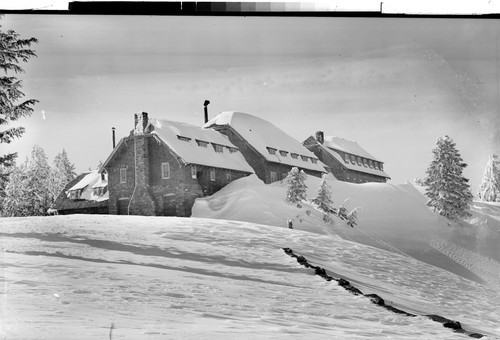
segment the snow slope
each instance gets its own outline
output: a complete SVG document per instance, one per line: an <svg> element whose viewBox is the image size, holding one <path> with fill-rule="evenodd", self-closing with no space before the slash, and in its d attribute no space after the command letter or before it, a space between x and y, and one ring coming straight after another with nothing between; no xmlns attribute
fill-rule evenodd
<svg viewBox="0 0 500 340"><path fill-rule="evenodd" d="M294 218L294 228L326 235L338 235L345 239L376 247L414 258L439 267L479 283L488 283L500 290L500 206L495 204L475 203L473 207L473 216L469 223L449 224L447 220L432 213L425 204L427 199L423 194L423 188L418 188L410 184L395 185L386 183L376 183L356 184L339 181L332 176L327 177L332 188L334 202L338 207L346 198L350 198L350 208L360 207L358 228L350 228L342 221L336 221L334 225L322 223L322 214L306 204L304 208L300 209L286 203L286 184L277 182L266 186L254 175L234 182L212 196L197 200L193 209L193 217L229 219L285 227L287 219ZM321 180L310 175L307 180L309 198L314 197Z"/></svg>
<svg viewBox="0 0 500 340"><path fill-rule="evenodd" d="M336 339L386 338L401 339L469 339L464 335L455 333L424 317L411 318L392 313L370 302L367 298L352 295L334 283L323 280L285 254L280 247L291 247L296 253L306 256L312 264L324 264L331 275L335 272L355 279L364 293L385 289L380 295L389 303L393 302L403 309L438 314L461 322L464 328L486 334L491 338L500 333L498 306L500 302L497 292L485 286L405 256L345 240L337 236L242 222L193 218L81 215L32 218L0 218L3 289L1 315L0 336L7 339L86 339L99 338L126 339L263 338L313 338Z"/></svg>

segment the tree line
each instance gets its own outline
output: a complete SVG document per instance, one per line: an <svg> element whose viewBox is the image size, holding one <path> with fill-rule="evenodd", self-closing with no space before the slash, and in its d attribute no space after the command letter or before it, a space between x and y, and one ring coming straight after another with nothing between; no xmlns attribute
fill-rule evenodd
<svg viewBox="0 0 500 340"><path fill-rule="evenodd" d="M39 145L34 145L30 157L26 157L25 161L18 166L14 165L9 168L9 174L8 179L0 190L0 216L5 217L28 216L39 216L46 215L48 210L67 184L76 177L75 166L71 163L65 150L55 156L52 166L49 165L48 159L43 149Z"/></svg>

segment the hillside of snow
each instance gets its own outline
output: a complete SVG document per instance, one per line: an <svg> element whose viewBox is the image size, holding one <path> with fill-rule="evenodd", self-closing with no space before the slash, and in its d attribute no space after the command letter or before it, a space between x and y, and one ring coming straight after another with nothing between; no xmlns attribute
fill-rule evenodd
<svg viewBox="0 0 500 340"><path fill-rule="evenodd" d="M423 316L411 317L395 314L372 303L366 297L352 295L334 282L327 282L283 252L282 247L289 247L313 264L325 267L331 276L347 278L364 293L377 293L388 303L416 314L437 314L461 322L464 329L484 334L491 339L500 333L499 293L489 287L400 254L342 239L326 227L319 233L244 222L191 218L96 215L62 216L0 219L3 288L0 330L0 338L11 339L180 339L286 338L360 339L367 338L419 339L469 339ZM215 197L205 202L214 210L224 211L228 203L216 202ZM294 226L308 228L307 222L318 218L313 212L300 222L298 216ZM250 219L252 203L241 198L237 202L243 215L246 202ZM260 218L272 218L268 209L262 209ZM280 213L288 213L287 206L276 205ZM254 194L258 198L263 188L256 187ZM272 185L270 191L281 190L279 185ZM234 182L232 189L243 184Z"/></svg>
<svg viewBox="0 0 500 340"><path fill-rule="evenodd" d="M233 182L212 196L196 200L192 216L198 217L235 220L276 226L286 228L288 219L293 219L293 228L325 235L338 235L344 239L386 250L413 258L444 269L473 281L490 285L495 289L500 289L500 204L475 202L472 207L473 216L467 222L453 223L431 212L425 204L427 199L422 188L409 184L396 185L387 183L374 183L356 184L339 181L330 175L327 180L331 187L334 204L338 207L348 197L350 209L360 207L358 227L351 228L346 225L345 221L335 220L334 224L322 222L322 213L306 202L301 209L285 202L287 184L278 182L266 185L255 176L250 176ZM309 175L306 182L308 189L308 198L314 198L321 179Z"/></svg>

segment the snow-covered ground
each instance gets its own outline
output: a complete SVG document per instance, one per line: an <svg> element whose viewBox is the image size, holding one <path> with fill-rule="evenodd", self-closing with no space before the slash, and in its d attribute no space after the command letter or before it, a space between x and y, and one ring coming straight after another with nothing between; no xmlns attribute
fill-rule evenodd
<svg viewBox="0 0 500 340"><path fill-rule="evenodd" d="M423 316L411 318L393 313L372 303L366 297L352 295L332 281L327 282L286 255L281 248L288 247L314 264L325 268L330 276L345 278L365 294L376 293L393 306L418 315L435 314L460 322L465 330L483 334L498 339L500 332L499 246L500 208L498 204L474 203L472 219L467 223L449 225L426 208L422 189L409 185L373 184L357 185L330 180L336 205L349 196L351 208L361 207L359 226L351 229L341 220L325 225L320 214L310 203L299 209L284 202L285 185L278 183L266 186L253 175L232 183L211 197L197 200L192 218L84 215L0 219L1 274L4 284L0 314L0 339L110 339L114 339L285 338L359 339L363 338L422 339L468 339L466 335L456 333ZM320 180L308 177L309 197L313 197ZM286 228L286 219L293 219L294 230Z"/></svg>
<svg viewBox="0 0 500 340"><path fill-rule="evenodd" d="M108 338L110 331L113 339L218 338L278 338L291 336L297 338L360 338L383 337L398 339L460 339L468 336L455 333L424 317L411 318L392 313L371 303L367 298L350 294L335 283L325 281L284 253L280 247L289 247L308 258L311 263L320 264L332 272L354 279L364 293L378 290L385 300L407 310L438 314L462 322L464 328L492 336L500 331L498 323L500 301L496 292L482 285L407 257L342 239L334 236L242 222L189 218L76 215L39 218L10 218L1 220L2 274L4 281L1 336L8 339L71 339Z"/></svg>

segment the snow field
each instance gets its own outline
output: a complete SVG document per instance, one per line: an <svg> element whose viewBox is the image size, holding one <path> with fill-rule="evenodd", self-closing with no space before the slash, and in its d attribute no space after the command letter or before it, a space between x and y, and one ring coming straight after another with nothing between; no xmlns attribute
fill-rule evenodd
<svg viewBox="0 0 500 340"><path fill-rule="evenodd" d="M152 217L77 215L40 218L13 218L0 220L4 284L1 335L6 338L83 339L108 337L112 323L113 339L154 338L281 338L286 336L324 338L365 338L382 337L402 339L426 338L445 339L467 338L423 317L409 318L392 313L371 303L366 297L354 296L335 284L323 280L285 254L280 248L288 247L329 271L338 271L366 294L369 286L378 292L382 287L386 290L379 294L388 302L393 301L419 309L423 305L433 313L461 321L464 327L474 328L491 335L498 331L498 296L490 289L447 272L406 257L344 240L334 235L326 235L235 221Z"/></svg>

